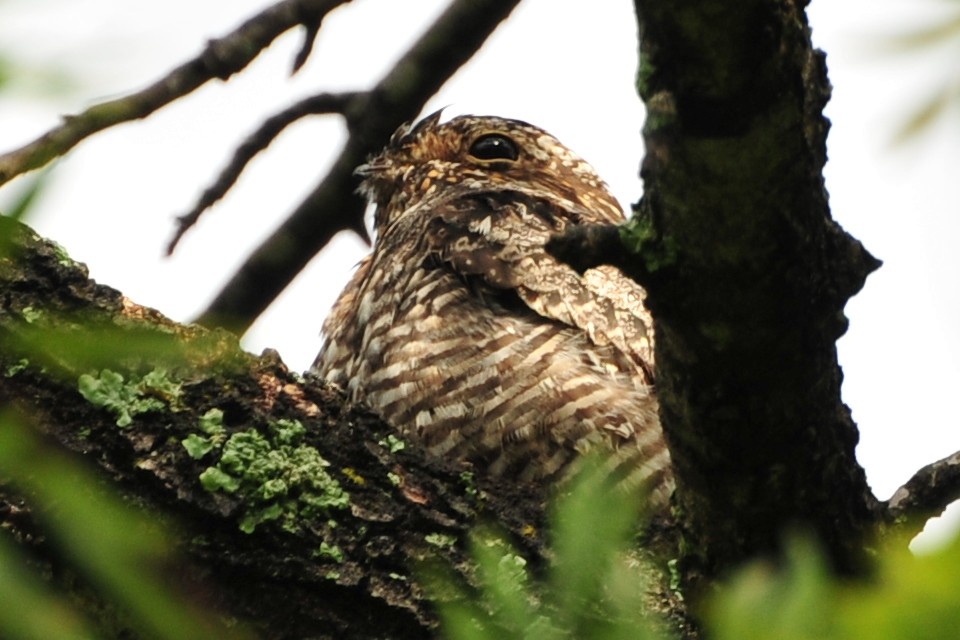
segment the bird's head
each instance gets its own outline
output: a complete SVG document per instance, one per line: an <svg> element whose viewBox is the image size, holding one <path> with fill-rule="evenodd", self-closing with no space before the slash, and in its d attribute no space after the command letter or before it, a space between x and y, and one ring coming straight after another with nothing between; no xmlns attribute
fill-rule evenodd
<svg viewBox="0 0 960 640"><path fill-rule="evenodd" d="M580 211L586 221L618 223L623 221L622 209L603 181L589 164L544 130L521 121L489 116L460 116L445 122L440 121L439 111L412 125L404 125L395 132L385 149L356 170L364 179L360 190L377 206L376 225L379 233L399 216L444 198L467 192L520 191L529 196L551 201L564 211Z"/></svg>

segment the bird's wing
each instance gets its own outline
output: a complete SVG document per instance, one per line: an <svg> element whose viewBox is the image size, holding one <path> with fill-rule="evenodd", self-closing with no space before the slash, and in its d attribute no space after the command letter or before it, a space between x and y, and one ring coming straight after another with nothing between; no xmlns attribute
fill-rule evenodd
<svg viewBox="0 0 960 640"><path fill-rule="evenodd" d="M453 198L436 206L423 238L429 251L460 275L477 277L494 289L513 290L527 306L541 316L582 329L596 345L613 344L635 361L648 383L652 383L654 357L652 319L644 304L645 290L613 266L606 265L588 270L581 275L546 252L544 247L550 236L591 216L565 212L549 202L514 192L483 192Z"/></svg>

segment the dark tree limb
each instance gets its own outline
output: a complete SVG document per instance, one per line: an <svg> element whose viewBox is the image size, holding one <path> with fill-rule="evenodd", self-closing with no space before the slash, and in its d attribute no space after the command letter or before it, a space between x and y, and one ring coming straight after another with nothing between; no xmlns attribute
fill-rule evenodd
<svg viewBox="0 0 960 640"><path fill-rule="evenodd" d="M155 111L186 95L213 79L225 80L243 69L278 37L292 28L303 24L307 29L307 37L295 64L294 71L305 61L320 23L326 14L350 0L285 0L272 6L248 20L228 35L210 41L201 54L174 69L164 77L142 90L120 98L95 105L78 114L64 117L62 124L22 147L0 155L0 186L19 175L41 167L67 152L87 137L117 124L147 117Z"/></svg>
<svg viewBox="0 0 960 640"><path fill-rule="evenodd" d="M414 572L421 558L434 558L450 566L465 568L464 535L479 519L500 523L534 567L542 561L543 495L534 488L470 478L465 467L426 458L411 444L399 451L387 437L394 432L368 412L345 409L343 397L333 389L290 373L275 356L255 357L240 350L235 336L171 322L155 311L138 306L114 290L89 281L84 267L68 260L60 248L37 237L24 226L0 216L0 413L11 407L46 434L48 442L71 450L98 468L106 483L121 491L127 503L162 511L177 522L185 565L176 571L207 606L247 622L262 638L423 638L433 636L436 619ZM349 495L349 505L318 516L300 515L289 528L269 519L246 534L238 526L253 503L235 494L205 491L199 476L217 457L194 460L181 442L197 432L200 417L213 408L222 409L227 435L252 429L265 434L278 419L299 420L306 428L303 444L316 449L329 464L327 471ZM127 427L119 427L117 413L91 403L78 390L78 375L106 368L130 377L161 369L182 387L176 401L135 415ZM71 573L32 513L31 501L0 482L0 528L29 552L53 579Z"/></svg>
<svg viewBox="0 0 960 640"><path fill-rule="evenodd" d="M828 124L821 112L830 94L823 54L813 49L802 0L662 1L637 0L641 53L639 88L648 110L644 133L647 153L641 171L646 191L622 237L636 255L631 272L647 287L656 325L657 392L678 486L674 501L691 551L682 570L689 586L711 579L750 556L777 552L786 529L797 527L815 534L838 572L855 572L863 565L861 538L881 513L853 453L859 434L841 397L835 342L848 327L842 308L880 263L831 219L822 177Z"/></svg>
<svg viewBox="0 0 960 640"><path fill-rule="evenodd" d="M454 0L447 9L375 87L353 100L346 115L349 137L345 147L327 175L277 230L258 247L199 317L198 322L207 326L223 326L239 333L244 332L316 254L338 232L349 229L366 238L363 216L365 204L354 192L359 183L352 171L371 154L380 149L398 126L414 118L429 98L477 51L492 32L511 12L520 0Z"/></svg>
<svg viewBox="0 0 960 640"><path fill-rule="evenodd" d="M221 172L216 181L205 190L198 201L191 210L177 218L177 229L167 248L168 256L172 253L183 236L199 219L202 213L223 197L233 186L249 162L260 152L267 148L286 127L307 116L312 115L337 113L342 114L348 110L351 103L360 94L354 93L346 93L332 94L322 93L303 99L269 118L236 149L229 163Z"/></svg>
<svg viewBox="0 0 960 640"><path fill-rule="evenodd" d="M895 531L910 538L922 531L928 519L940 516L950 504L960 499L960 450L947 457L923 467L905 484L899 488L885 504L887 520L892 523Z"/></svg>

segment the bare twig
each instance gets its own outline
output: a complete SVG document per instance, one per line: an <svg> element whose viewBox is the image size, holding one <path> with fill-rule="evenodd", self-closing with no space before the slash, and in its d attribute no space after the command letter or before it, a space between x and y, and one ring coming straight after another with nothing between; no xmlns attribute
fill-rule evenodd
<svg viewBox="0 0 960 640"><path fill-rule="evenodd" d="M953 502L960 499L960 450L951 455L922 468L905 484L899 488L887 502L886 507L888 517L898 531L910 536L917 534L922 530L927 520L940 515Z"/></svg>
<svg viewBox="0 0 960 640"><path fill-rule="evenodd" d="M191 210L177 219L178 227L167 248L167 255L171 254L187 230L195 224L203 212L224 196L233 185L252 158L267 147L287 126L308 115L339 113L345 113L351 102L359 95L355 93L328 94L324 93L306 98L270 117L236 149L232 158L213 184L208 187Z"/></svg>
<svg viewBox="0 0 960 640"><path fill-rule="evenodd" d="M364 236L363 218L364 204L354 193L357 183L352 170L382 146L395 129L418 114L425 103L460 66L470 59L496 27L508 16L519 0L454 0L447 9L375 87L351 100L346 115L350 136L343 151L326 177L277 230L259 246L198 319L203 324L224 326L243 333L316 253L340 230L352 230Z"/></svg>
<svg viewBox="0 0 960 640"><path fill-rule="evenodd" d="M43 166L55 158L64 154L90 135L117 124L145 117L215 78L224 80L244 68L280 35L292 28L302 24L307 27L307 38L295 64L295 70L308 55L315 32L324 15L350 0L283 0L248 20L227 36L210 41L201 54L176 68L155 83L136 93L95 105L76 115L66 116L61 124L30 143L0 156L0 186L19 175Z"/></svg>
<svg viewBox="0 0 960 640"><path fill-rule="evenodd" d="M291 72L291 74L297 73L307 61L313 49L314 44L320 28L322 20L326 13L326 11L312 15L307 15L303 16L302 23L306 29L303 43L294 60Z"/></svg>

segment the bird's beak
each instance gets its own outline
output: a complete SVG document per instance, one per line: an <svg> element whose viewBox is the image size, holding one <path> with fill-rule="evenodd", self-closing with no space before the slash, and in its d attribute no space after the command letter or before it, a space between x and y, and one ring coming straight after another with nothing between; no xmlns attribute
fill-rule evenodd
<svg viewBox="0 0 960 640"><path fill-rule="evenodd" d="M384 173L389 169L390 165L381 154L370 159L365 163L360 165L354 170L354 174L363 178L367 178L373 176Z"/></svg>

